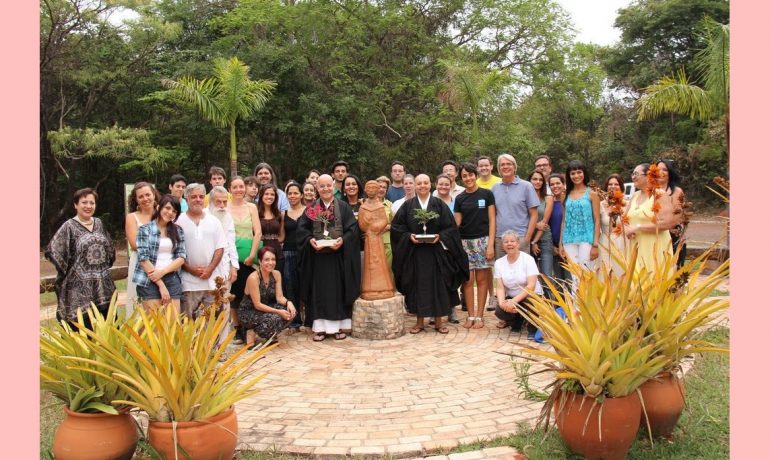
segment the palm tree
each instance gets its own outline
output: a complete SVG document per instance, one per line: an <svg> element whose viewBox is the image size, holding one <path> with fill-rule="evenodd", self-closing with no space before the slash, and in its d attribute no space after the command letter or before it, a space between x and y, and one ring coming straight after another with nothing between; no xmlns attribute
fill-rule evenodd
<svg viewBox="0 0 770 460"><path fill-rule="evenodd" d="M169 94L183 101L193 104L204 118L217 126L230 128L230 163L231 177L237 175L236 124L239 118L248 118L263 107L271 95L276 83L269 80L251 80L249 76L249 67L237 58L237 56L227 60L221 58L214 61L213 77L198 81L192 77L182 77L177 81L166 79L161 80L162 85L167 88Z"/></svg>
<svg viewBox="0 0 770 460"><path fill-rule="evenodd" d="M638 120L652 119L664 113L670 113L686 115L693 119L706 120L724 115L727 144L729 153L729 114L727 109L729 105L729 25L718 23L710 18L705 18L701 24L706 47L695 55L695 67L704 82L703 88L691 84L683 69L675 75L666 76L644 89L644 94L636 101Z"/></svg>
<svg viewBox="0 0 770 460"><path fill-rule="evenodd" d="M438 96L441 101L451 109L461 113L470 112L472 124L472 140L474 144L478 144L479 140L478 119L484 105L492 95L497 93L509 80L508 76L499 70L490 70L479 64L471 63L454 62L442 59L440 62L446 70L444 85Z"/></svg>

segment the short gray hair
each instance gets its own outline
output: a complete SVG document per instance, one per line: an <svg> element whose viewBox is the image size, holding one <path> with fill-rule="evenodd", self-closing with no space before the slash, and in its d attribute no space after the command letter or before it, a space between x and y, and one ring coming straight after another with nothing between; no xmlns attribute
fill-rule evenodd
<svg viewBox="0 0 770 460"><path fill-rule="evenodd" d="M210 194L210 196L213 196L214 193L225 194L223 195L227 196L228 192L223 186L215 186L211 189Z"/></svg>
<svg viewBox="0 0 770 460"><path fill-rule="evenodd" d="M203 189L205 195L205 187L203 184L197 183L191 183L186 186L184 194L184 197L187 198L192 191L198 189Z"/></svg>
<svg viewBox="0 0 770 460"><path fill-rule="evenodd" d="M500 166L500 160L505 159L512 162L514 166L514 167L518 168L517 163L515 159L511 154L507 153L503 153L498 156L497 161L497 167L499 172Z"/></svg>
<svg viewBox="0 0 770 460"><path fill-rule="evenodd" d="M514 237L517 242L519 241L519 235L514 230L510 229L509 229L505 231L504 231L501 236L501 243L507 237Z"/></svg>

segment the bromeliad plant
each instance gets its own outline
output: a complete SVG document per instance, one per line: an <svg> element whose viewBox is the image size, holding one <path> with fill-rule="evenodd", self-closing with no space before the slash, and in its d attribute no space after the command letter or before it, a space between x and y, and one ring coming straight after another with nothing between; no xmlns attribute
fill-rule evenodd
<svg viewBox="0 0 770 460"><path fill-rule="evenodd" d="M216 313L215 309L210 309L208 313L192 320L172 308L146 310L139 308L136 321L125 327L111 326L115 341L108 341L86 331L93 357L70 357L65 359L73 368L92 374L117 386L125 395L112 403L130 405L144 410L152 421L171 422L202 420L223 413L238 401L256 393L255 385L263 378L264 374L254 376L252 367L271 347L264 346L253 351L243 347L223 361L218 361L235 335L233 330L221 343L218 339L227 319L226 315Z"/></svg>
<svg viewBox="0 0 770 460"><path fill-rule="evenodd" d="M641 304L640 293L635 287L632 274L625 274L619 277L609 273L599 274L583 269L579 264L569 261L567 267L574 277L579 277L580 281L575 296L563 295L549 279L545 280L554 296L553 300L537 295L532 295L532 312L520 311L522 315L541 330L546 340L554 349L526 347L527 352L548 359L543 363L547 370L555 371L554 389L540 417L547 416L554 401L562 391L578 392L594 398L600 402L604 397L622 397L633 393L641 384L661 371L667 363L666 359L659 355L659 347L656 343L645 340L645 326L639 323ZM566 321L556 312L559 307L565 312Z"/></svg>
<svg viewBox="0 0 770 460"><path fill-rule="evenodd" d="M40 338L40 370L41 388L50 392L57 398L63 401L71 411L83 413L102 413L117 414L119 410L128 407L126 403L118 402L126 399L128 395L126 391L110 379L88 370L99 370L102 360L94 351L88 333L105 343L115 347L118 343L118 337L126 326L118 321L116 299L118 295L113 295L107 314L103 317L93 305L84 313L90 320L93 331L85 331L83 311L77 311L77 328L64 321L42 327ZM83 368L76 368L66 361L64 357L76 357L94 361ZM124 350L117 350L126 358L127 354Z"/></svg>

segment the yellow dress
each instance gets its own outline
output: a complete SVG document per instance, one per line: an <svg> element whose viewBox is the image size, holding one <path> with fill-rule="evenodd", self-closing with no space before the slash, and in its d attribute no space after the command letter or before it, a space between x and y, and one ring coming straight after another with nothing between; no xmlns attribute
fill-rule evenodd
<svg viewBox="0 0 770 460"><path fill-rule="evenodd" d="M661 229L656 232L636 232L636 236L630 240L630 250L636 245L638 248L638 256L636 266L637 270L646 267L653 267L656 262L661 263L665 254L673 255L670 234L668 230ZM641 191L636 191L631 199L631 204L627 214L630 227L652 223L652 218L654 214L652 209L654 200L652 196L642 203L638 203Z"/></svg>

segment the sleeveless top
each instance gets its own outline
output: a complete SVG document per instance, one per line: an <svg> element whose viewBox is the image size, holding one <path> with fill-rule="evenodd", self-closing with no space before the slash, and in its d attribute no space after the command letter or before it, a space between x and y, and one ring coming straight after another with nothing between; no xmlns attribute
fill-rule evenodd
<svg viewBox="0 0 770 460"><path fill-rule="evenodd" d="M566 197L564 228L564 233L562 237L563 244L569 244L586 243L593 244L594 232L594 224L592 206L589 193L590 189L586 188L584 195L577 200Z"/></svg>
<svg viewBox="0 0 770 460"><path fill-rule="evenodd" d="M251 213L247 212L245 216L241 219L233 218L236 240L236 248L238 255L239 262L243 264L250 253L254 234L253 233Z"/></svg>
<svg viewBox="0 0 770 460"><path fill-rule="evenodd" d="M283 247L283 251L297 251L296 231L298 226L298 221L292 218L288 215L287 211L284 211L284 217L283 221L285 236Z"/></svg>
<svg viewBox="0 0 770 460"><path fill-rule="evenodd" d="M281 244L282 243L278 240L281 224L277 218L268 219L260 218L260 222L262 231L262 240L265 246L273 248L276 256L276 260L280 260L283 259L283 254Z"/></svg>
<svg viewBox="0 0 770 460"><path fill-rule="evenodd" d="M549 224L553 242L554 246L558 246L561 234L561 226L563 214L563 201L558 201L554 199L552 212L548 224Z"/></svg>
<svg viewBox="0 0 770 460"><path fill-rule="evenodd" d="M262 279L261 271L262 270L258 271L260 295L260 299L261 303L271 306L275 306L277 302L276 295L276 285L275 278L271 272L266 286Z"/></svg>

